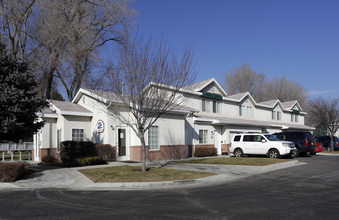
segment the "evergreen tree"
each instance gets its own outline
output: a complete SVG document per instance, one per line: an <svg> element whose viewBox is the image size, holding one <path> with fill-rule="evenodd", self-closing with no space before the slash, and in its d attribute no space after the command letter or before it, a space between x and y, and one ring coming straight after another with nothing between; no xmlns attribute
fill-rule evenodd
<svg viewBox="0 0 339 220"><path fill-rule="evenodd" d="M8 54L3 43L0 43L0 122L0 140L15 141L15 142L21 139L26 139L32 137L33 133L43 126L44 122L38 121L38 117L37 113L44 107L48 104L39 98L37 90L37 84L34 77L34 73L28 69L28 65L26 63L20 62Z"/></svg>

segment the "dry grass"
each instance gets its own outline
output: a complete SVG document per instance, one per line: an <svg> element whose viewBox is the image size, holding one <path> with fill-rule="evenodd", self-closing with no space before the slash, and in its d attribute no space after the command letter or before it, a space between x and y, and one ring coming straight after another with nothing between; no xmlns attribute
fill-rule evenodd
<svg viewBox="0 0 339 220"><path fill-rule="evenodd" d="M204 172L200 172L179 170L162 168L155 168L151 167L147 172L141 172L141 167L133 166L117 166L119 167L114 167L100 168L80 170L79 171L95 182L156 182L163 181L184 180L195 179L215 175L215 174Z"/></svg>
<svg viewBox="0 0 339 220"><path fill-rule="evenodd" d="M179 161L179 163L186 163L205 164L210 164L229 165L241 165L260 166L264 166L272 164L284 162L288 161L290 160L285 159L281 159L261 158L241 157L231 157L229 158L212 158L198 159L183 161Z"/></svg>

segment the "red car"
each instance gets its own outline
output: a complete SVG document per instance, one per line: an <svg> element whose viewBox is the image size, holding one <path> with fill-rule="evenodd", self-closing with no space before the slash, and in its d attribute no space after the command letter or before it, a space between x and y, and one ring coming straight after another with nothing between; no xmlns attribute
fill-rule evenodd
<svg viewBox="0 0 339 220"><path fill-rule="evenodd" d="M316 140L315 146L316 144L316 148L313 153L312 151L311 154L311 155L315 155L316 153L324 151L323 150L323 146L321 142L317 142Z"/></svg>

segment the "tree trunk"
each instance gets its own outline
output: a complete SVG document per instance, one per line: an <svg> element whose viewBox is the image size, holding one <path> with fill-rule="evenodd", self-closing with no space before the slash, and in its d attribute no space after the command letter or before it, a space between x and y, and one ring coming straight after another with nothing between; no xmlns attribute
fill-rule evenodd
<svg viewBox="0 0 339 220"><path fill-rule="evenodd" d="M144 134L142 134L140 139L142 146L142 172L145 172L146 170L146 148Z"/></svg>

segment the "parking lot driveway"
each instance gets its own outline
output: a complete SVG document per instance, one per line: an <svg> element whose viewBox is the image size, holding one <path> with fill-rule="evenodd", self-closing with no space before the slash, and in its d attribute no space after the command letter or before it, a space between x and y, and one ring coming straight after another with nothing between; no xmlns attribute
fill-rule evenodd
<svg viewBox="0 0 339 220"><path fill-rule="evenodd" d="M339 157L317 155L312 157L298 158L304 165L297 166L251 176L218 185L186 189L134 191L77 191L58 189L45 190L40 189L29 191L18 191L12 190L0 193L0 200L3 212L1 218L8 219L24 218L29 219L91 219L95 218L106 219L338 219L339 213L339 186Z"/></svg>

